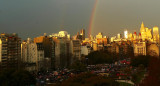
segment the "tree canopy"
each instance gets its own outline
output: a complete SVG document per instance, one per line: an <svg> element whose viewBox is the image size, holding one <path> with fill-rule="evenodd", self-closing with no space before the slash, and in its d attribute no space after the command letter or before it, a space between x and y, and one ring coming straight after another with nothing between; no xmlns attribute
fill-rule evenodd
<svg viewBox="0 0 160 86"><path fill-rule="evenodd" d="M139 67L137 66L142 65L145 67L148 67L150 60L151 56L145 56L141 55L136 57L135 57L131 59L131 65L135 67Z"/></svg>
<svg viewBox="0 0 160 86"><path fill-rule="evenodd" d="M73 63L70 67L70 69L72 69L78 71L83 72L87 70L86 66L87 68L87 66L79 61L77 61Z"/></svg>
<svg viewBox="0 0 160 86"><path fill-rule="evenodd" d="M35 85L36 84L36 80L35 80L34 76L27 71L23 70L15 70L11 69L9 70L5 70L1 72L0 73L0 86L24 86Z"/></svg>
<svg viewBox="0 0 160 86"><path fill-rule="evenodd" d="M160 67L159 69L160 63L160 59L156 58L151 58L151 61L148 68L148 72L144 78L144 81L143 79L139 86L160 86Z"/></svg>
<svg viewBox="0 0 160 86"><path fill-rule="evenodd" d="M99 64L112 63L113 61L113 60L112 56L106 53L99 51L94 51L96 52L92 52L87 56L86 57L87 61L88 59L88 64Z"/></svg>

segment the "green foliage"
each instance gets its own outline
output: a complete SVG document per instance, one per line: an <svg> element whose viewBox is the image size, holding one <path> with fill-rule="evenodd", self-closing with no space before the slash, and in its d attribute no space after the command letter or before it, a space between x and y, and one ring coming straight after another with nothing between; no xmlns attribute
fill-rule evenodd
<svg viewBox="0 0 160 86"><path fill-rule="evenodd" d="M78 61L77 61L71 65L70 68L70 69L74 69L74 70L83 72L87 70L86 65Z"/></svg>
<svg viewBox="0 0 160 86"><path fill-rule="evenodd" d="M136 83L134 84L140 83L140 82L144 77L145 72L143 71L138 71L138 72L132 75L132 82Z"/></svg>
<svg viewBox="0 0 160 86"><path fill-rule="evenodd" d="M98 64L111 63L113 62L113 60L112 56L103 52L99 51L94 51L96 52L92 52L87 56L85 57L88 58L88 64Z"/></svg>
<svg viewBox="0 0 160 86"><path fill-rule="evenodd" d="M131 59L131 65L135 67L138 67L139 65L143 65L144 67L148 67L150 60L151 56L138 56Z"/></svg>
<svg viewBox="0 0 160 86"><path fill-rule="evenodd" d="M63 82L62 83L60 86L119 86L118 82L117 82L113 79L105 77L99 76L94 74L88 73L83 73L81 74L80 74L70 78L67 80Z"/></svg>
<svg viewBox="0 0 160 86"><path fill-rule="evenodd" d="M33 78L33 74L32 76L28 71L22 70L16 70L18 71L14 70L5 70L1 72L0 73L0 86L24 86L28 85L26 86L31 85L35 85L36 81L34 77Z"/></svg>

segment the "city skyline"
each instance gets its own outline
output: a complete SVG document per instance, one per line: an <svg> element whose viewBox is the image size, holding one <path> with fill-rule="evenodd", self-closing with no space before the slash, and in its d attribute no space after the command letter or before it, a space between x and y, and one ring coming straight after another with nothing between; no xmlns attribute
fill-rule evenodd
<svg viewBox="0 0 160 86"><path fill-rule="evenodd" d="M55 33L61 30L64 30L71 34L72 36L76 34L80 29L84 28L86 32L86 37L89 29L90 20L95 3L95 1L97 1L94 15L92 23L91 34L95 35L99 32L103 32L103 34L111 37L112 36L116 35L118 33L123 33L123 31L127 29L127 30L131 32L137 31L139 32L140 25L142 21L143 21L146 26L150 28L155 26L159 27L159 23L160 19L159 20L158 16L160 13L158 12L159 4L158 6L159 1L153 0L155 1L143 0L140 1L136 0L132 1L124 0L120 1L106 0L108 1L102 0L81 0L77 1L71 0L67 0L41 1L43 0L35 1L18 1L16 0L12 1L0 1L0 16L1 18L0 23L1 33L5 32L6 33L17 33L23 39L25 39L29 37L32 38L36 37L45 33L48 35L52 33Z"/></svg>
<svg viewBox="0 0 160 86"><path fill-rule="evenodd" d="M160 86L160 69L158 68L160 65L160 16L159 6L160 1L156 0L0 0L0 86L72 86L122 86Z"/></svg>

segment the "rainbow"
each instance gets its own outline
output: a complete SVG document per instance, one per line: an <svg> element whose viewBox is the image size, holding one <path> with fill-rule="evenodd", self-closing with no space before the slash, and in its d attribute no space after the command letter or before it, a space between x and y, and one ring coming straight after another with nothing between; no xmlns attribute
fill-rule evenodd
<svg viewBox="0 0 160 86"><path fill-rule="evenodd" d="M90 37L92 28L93 28L93 25L95 17L96 10L97 8L98 0L95 0L95 1L92 11L89 23L88 33L88 37Z"/></svg>

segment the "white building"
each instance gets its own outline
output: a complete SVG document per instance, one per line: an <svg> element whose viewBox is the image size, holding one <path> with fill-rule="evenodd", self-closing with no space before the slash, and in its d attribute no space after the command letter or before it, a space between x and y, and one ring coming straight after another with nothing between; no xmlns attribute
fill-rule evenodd
<svg viewBox="0 0 160 86"><path fill-rule="evenodd" d="M124 32L124 38L127 39L128 39L128 31L126 29Z"/></svg>
<svg viewBox="0 0 160 86"><path fill-rule="evenodd" d="M29 71L33 71L38 70L36 71L40 70L41 67L42 69L44 62L43 64L44 56L44 51L42 50L38 50L37 48L37 44L33 42L29 37L26 42L22 42L21 45L21 58L24 63L31 64L36 64L29 67L27 67L25 68Z"/></svg>
<svg viewBox="0 0 160 86"><path fill-rule="evenodd" d="M23 62L30 63L36 63L37 61L37 46L35 42L34 44L30 38L29 39L28 37L27 42L22 42L21 47L21 57L23 61Z"/></svg>
<svg viewBox="0 0 160 86"><path fill-rule="evenodd" d="M61 32L50 35L50 37L59 37L66 38L70 39L70 33L69 35L67 31L59 31Z"/></svg>

